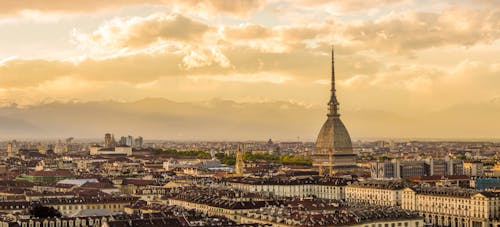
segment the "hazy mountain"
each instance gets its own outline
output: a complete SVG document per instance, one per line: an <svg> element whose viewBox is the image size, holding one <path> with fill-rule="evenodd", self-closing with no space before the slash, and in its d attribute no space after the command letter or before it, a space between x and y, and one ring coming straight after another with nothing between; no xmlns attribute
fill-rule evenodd
<svg viewBox="0 0 500 227"><path fill-rule="evenodd" d="M61 103L57 102L22 108L14 106L0 108L0 138L16 138L37 137L48 138L72 136L76 137L99 138L106 132L112 132L116 135L141 135L146 138L192 140L204 139L209 140L263 140L270 138L281 140L296 140L298 136L302 140L314 140L318 131L326 117L326 107L309 107L288 102L242 103L217 99L204 102L182 103L159 98L152 98L131 102L120 102L110 101L78 103ZM442 111L425 114L417 118L410 118L383 111L371 110L342 110L342 117L353 138L382 138L386 137L405 138L500 138L500 104L496 101L471 105L457 106Z"/></svg>

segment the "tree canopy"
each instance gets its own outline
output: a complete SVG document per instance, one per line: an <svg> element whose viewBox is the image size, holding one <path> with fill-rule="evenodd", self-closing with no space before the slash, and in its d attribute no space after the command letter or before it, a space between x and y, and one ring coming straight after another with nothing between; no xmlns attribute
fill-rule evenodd
<svg viewBox="0 0 500 227"><path fill-rule="evenodd" d="M309 158L299 156L287 155L280 155L265 153L257 153L245 152L243 155L243 160L248 161L265 161L273 163L281 164L286 165L296 165L311 166L313 161ZM234 165L235 163L235 155L217 154L216 156L223 164Z"/></svg>
<svg viewBox="0 0 500 227"><path fill-rule="evenodd" d="M211 156L209 152L203 151L197 150L199 151L179 151L175 149L156 149L155 152L159 154L169 154L174 156L183 157L190 157L203 158L207 159L212 157Z"/></svg>

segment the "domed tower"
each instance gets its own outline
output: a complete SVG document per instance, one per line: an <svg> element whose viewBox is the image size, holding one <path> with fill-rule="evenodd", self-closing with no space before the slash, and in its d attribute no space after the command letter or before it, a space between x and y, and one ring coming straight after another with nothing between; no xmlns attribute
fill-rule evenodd
<svg viewBox="0 0 500 227"><path fill-rule="evenodd" d="M339 109L339 103L336 96L335 81L334 58L334 51L332 46L332 60L331 64L332 68L331 77L331 95L330 100L328 103L328 108L327 119L320 131L317 138L315 148L312 155L313 165L321 169L326 167L331 170L335 170L356 167L355 158L356 156L353 152L352 144L350 136L345 126L340 118Z"/></svg>

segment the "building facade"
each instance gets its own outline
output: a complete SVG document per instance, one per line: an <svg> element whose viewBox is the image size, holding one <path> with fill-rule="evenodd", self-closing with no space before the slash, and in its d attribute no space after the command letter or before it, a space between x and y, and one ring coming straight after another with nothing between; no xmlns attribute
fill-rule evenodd
<svg viewBox="0 0 500 227"><path fill-rule="evenodd" d="M424 218L425 222L438 226L465 227L488 227L500 217L500 193L490 192L479 192L474 190L455 188L420 187L418 188L405 188L402 192L402 208L411 211L417 212Z"/></svg>
<svg viewBox="0 0 500 227"><path fill-rule="evenodd" d="M345 186L351 182L341 178L319 177L309 177L307 178L287 178L289 179L278 178L262 179L264 178L247 179L234 179L228 181L228 185L233 188L247 192L269 193L270 194L281 197L297 197L301 198L310 197L314 197L324 199L342 200L345 199Z"/></svg>
<svg viewBox="0 0 500 227"><path fill-rule="evenodd" d="M388 161L377 161L371 163L371 177L375 179L392 179L428 176L436 176L459 175L464 174L463 169L465 164L460 160L455 160L448 158L442 159L435 159L431 158L420 161L400 161L399 159L395 159Z"/></svg>
<svg viewBox="0 0 500 227"><path fill-rule="evenodd" d="M406 184L400 181L386 181L370 180L372 181L358 182L354 183L345 187L345 200L350 203L365 203L373 205L390 206L401 206L401 192L406 186Z"/></svg>
<svg viewBox="0 0 500 227"><path fill-rule="evenodd" d="M465 175L477 177L479 176L483 176L484 174L483 163L479 161L466 161L465 163L464 161L463 170Z"/></svg>

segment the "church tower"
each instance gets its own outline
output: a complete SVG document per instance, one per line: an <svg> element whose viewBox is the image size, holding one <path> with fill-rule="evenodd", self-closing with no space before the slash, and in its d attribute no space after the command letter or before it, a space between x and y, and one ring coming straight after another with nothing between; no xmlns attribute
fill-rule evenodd
<svg viewBox="0 0 500 227"><path fill-rule="evenodd" d="M328 167L330 176L336 170L356 167L355 158L356 156L353 152L352 144L350 136L345 126L340 118L339 107L339 103L336 94L335 79L334 50L332 46L331 59L331 83L330 98L328 105L327 119L320 130L316 142L315 148L312 155L313 165L320 168L324 167Z"/></svg>
<svg viewBox="0 0 500 227"><path fill-rule="evenodd" d="M236 154L235 169L235 175L238 176L243 176L244 172L244 165L243 158L243 154L241 150L241 146L239 144L238 149Z"/></svg>

